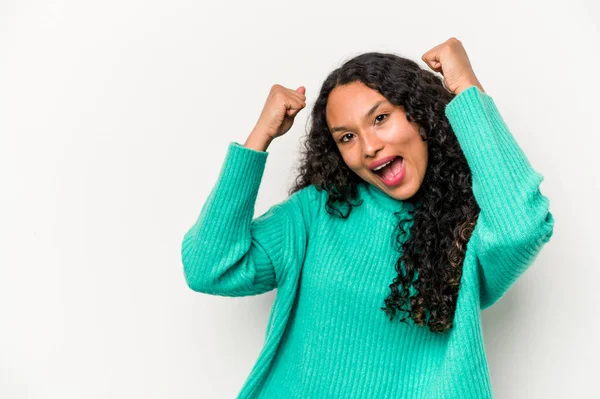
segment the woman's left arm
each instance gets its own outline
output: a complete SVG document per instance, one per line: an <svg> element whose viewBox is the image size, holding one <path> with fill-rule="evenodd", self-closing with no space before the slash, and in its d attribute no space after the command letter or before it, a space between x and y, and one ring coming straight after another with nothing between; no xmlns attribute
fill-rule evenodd
<svg viewBox="0 0 600 399"><path fill-rule="evenodd" d="M427 51L422 58L432 70L442 73L444 86L456 95L446 106L445 113L457 137L472 173L472 183L474 196L480 208L478 220L471 237L479 264L481 310L491 306L503 295L535 259L544 244L548 242L553 233L554 219L549 210L549 200L538 189L544 177L533 168L505 124L492 98L486 94L474 73L462 42L455 37L451 38Z"/></svg>
<svg viewBox="0 0 600 399"><path fill-rule="evenodd" d="M543 246L553 234L554 219L549 209L549 199L540 192L539 186L544 177L533 168L507 127L499 112L493 99L475 85L462 90L446 105L445 113L457 137L472 173L473 192L481 211L472 237L479 262L481 310L491 306L504 294L535 259Z"/></svg>

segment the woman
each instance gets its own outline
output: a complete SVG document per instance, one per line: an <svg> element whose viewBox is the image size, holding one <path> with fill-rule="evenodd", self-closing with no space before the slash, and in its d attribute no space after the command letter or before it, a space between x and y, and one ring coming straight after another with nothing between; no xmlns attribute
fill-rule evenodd
<svg viewBox="0 0 600 399"><path fill-rule="evenodd" d="M443 74L443 81L409 60L391 54L369 53L357 56L332 72L323 84L311 114L312 122L295 186L291 189L289 197L252 221L255 202L266 161L268 144L289 130L297 113L306 106L305 90L273 86L257 124L243 146L231 141L221 173L195 225L186 233L181 248L186 281L193 290L215 295L236 296L253 295L279 288L268 324L263 349L238 398L492 398L492 393L481 327L480 311L494 304L529 266L552 235L554 222L547 198L538 191L543 176L534 170L510 133L491 97L486 94L474 73L461 41L452 38L425 53L422 58L432 70Z"/></svg>

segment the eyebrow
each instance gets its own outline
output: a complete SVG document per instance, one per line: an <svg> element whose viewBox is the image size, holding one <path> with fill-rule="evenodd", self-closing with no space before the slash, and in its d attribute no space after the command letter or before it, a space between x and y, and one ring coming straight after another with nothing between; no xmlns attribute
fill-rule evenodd
<svg viewBox="0 0 600 399"><path fill-rule="evenodd" d="M365 119L372 115L377 109L385 100L380 100L373 105L370 110L366 113L364 117ZM331 134L333 134L338 131L345 130L352 130L345 126L337 126L339 127L334 127L330 130Z"/></svg>

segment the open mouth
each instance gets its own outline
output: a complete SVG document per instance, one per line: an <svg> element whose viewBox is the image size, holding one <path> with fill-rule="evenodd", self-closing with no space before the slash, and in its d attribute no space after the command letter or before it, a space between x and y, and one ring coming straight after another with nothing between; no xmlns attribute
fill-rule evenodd
<svg viewBox="0 0 600 399"><path fill-rule="evenodd" d="M391 186L391 185L395 185L401 182L405 174L403 157L397 156L386 164L372 170L384 184Z"/></svg>

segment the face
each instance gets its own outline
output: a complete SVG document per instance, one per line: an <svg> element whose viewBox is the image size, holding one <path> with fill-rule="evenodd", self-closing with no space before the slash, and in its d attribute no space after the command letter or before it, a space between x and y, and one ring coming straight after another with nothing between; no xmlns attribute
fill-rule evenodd
<svg viewBox="0 0 600 399"><path fill-rule="evenodd" d="M408 121L403 108L392 104L380 93L358 81L349 84L335 87L329 95L326 110L326 117L329 130L347 166L366 182L374 185L394 198L404 200L413 196L418 190L424 178L428 161L427 143L419 136L419 125ZM379 174L372 170L373 163L391 157L397 157L391 164L380 170Z"/></svg>

